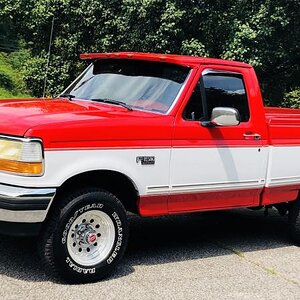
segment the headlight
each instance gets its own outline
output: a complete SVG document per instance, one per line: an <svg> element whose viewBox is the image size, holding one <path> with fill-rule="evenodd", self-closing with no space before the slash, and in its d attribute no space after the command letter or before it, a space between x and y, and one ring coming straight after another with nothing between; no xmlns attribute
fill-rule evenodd
<svg viewBox="0 0 300 300"><path fill-rule="evenodd" d="M36 139L24 138L16 138L4 137L0 136L0 172L6 172L15 173L20 175L31 176L39 176L43 174L43 153L42 144L40 140Z"/></svg>

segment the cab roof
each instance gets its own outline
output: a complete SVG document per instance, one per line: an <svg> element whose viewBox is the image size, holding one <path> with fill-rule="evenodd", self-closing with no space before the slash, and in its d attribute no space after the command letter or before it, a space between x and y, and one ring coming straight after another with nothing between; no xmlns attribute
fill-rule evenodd
<svg viewBox="0 0 300 300"><path fill-rule="evenodd" d="M251 68L251 65L241 62L212 58L205 58L201 57L180 55L168 54L149 53L133 52L115 52L111 53L89 53L81 54L80 58L84 60L103 59L134 59L139 60L158 61L177 64L188 66L195 66L201 64L211 64L233 66L247 68Z"/></svg>

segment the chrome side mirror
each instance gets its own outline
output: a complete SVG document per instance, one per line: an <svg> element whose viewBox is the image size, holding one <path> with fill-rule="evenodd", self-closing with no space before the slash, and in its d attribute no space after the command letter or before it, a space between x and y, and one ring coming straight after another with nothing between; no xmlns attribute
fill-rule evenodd
<svg viewBox="0 0 300 300"><path fill-rule="evenodd" d="M211 122L213 125L220 126L235 126L240 124L240 117L239 113L235 108L223 107L217 107L213 109L211 117Z"/></svg>
<svg viewBox="0 0 300 300"><path fill-rule="evenodd" d="M235 108L223 107L217 107L212 110L211 120L207 122L203 122L202 125L206 127L223 126L235 126L240 124L240 117L239 113Z"/></svg>

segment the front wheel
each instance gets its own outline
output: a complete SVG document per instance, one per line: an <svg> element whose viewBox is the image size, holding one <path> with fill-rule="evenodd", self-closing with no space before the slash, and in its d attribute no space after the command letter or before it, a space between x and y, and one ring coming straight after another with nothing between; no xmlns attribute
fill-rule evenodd
<svg viewBox="0 0 300 300"><path fill-rule="evenodd" d="M106 191L98 189L86 189L72 194L63 201L53 212L49 219L45 229L42 234L40 241L39 250L43 263L50 272L57 275L67 282L91 282L99 280L110 274L123 255L127 245L129 231L129 227L125 209L119 200L113 195Z"/></svg>

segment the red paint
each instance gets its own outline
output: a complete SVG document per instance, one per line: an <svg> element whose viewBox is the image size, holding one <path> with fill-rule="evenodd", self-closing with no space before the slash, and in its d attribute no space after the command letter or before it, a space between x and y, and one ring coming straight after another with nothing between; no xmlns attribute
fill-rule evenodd
<svg viewBox="0 0 300 300"><path fill-rule="evenodd" d="M183 65L194 66L199 66L199 64L209 64L224 65L224 66L228 65L232 66L233 65L240 68L250 68L252 67L248 64L240 62L230 61L220 59L208 58L196 57L179 55L167 54L146 53L132 52L116 52L114 53L93 53L81 54L79 58L84 59L131 59L153 61L159 61Z"/></svg>
<svg viewBox="0 0 300 300"><path fill-rule="evenodd" d="M296 185L292 185L284 186L269 188L265 188L262 194L261 201L261 205L267 205L296 200L296 197L297 199L300 188L300 184Z"/></svg>
<svg viewBox="0 0 300 300"><path fill-rule="evenodd" d="M256 78L255 74L253 69L243 68L239 68L231 66L223 66L205 65L200 68L196 77L189 91L185 96L177 113L174 134L173 146L191 145L192 144L201 146L201 144L211 146L215 145L216 146L231 146L231 145L248 147L249 146L260 146L267 145L267 140L268 138L263 105L259 87L257 83L253 84L253 77ZM200 75L205 69L214 69L242 73L248 94L249 105L251 118L248 122L242 123L238 126L209 128L201 126L200 121L187 121L182 118L183 111L191 95ZM260 134L262 140L245 140L244 133L249 132Z"/></svg>
<svg viewBox="0 0 300 300"><path fill-rule="evenodd" d="M138 205L139 213L142 216L155 216L164 215L168 214L168 202L169 196L167 195L155 195L151 196L141 196L138 201Z"/></svg>
<svg viewBox="0 0 300 300"><path fill-rule="evenodd" d="M156 216L168 214L173 214L199 211L220 210L231 209L239 207L254 207L275 204L285 202L294 201L298 196L300 188L300 184L288 186L271 188L259 189L229 190L202 192L172 194L151 196L142 196L139 200L139 213L143 216Z"/></svg>
<svg viewBox="0 0 300 300"><path fill-rule="evenodd" d="M58 100L38 100L16 101L0 103L0 133L18 136L27 136L42 137L45 149L56 149L60 148L65 149L99 148L146 147L170 147L171 143L173 118L172 116L168 116L135 110L129 111L123 107L98 103L87 101L72 101L62 99Z"/></svg>
<svg viewBox="0 0 300 300"><path fill-rule="evenodd" d="M154 216L168 214L166 213L173 214L198 211L218 210L229 209L237 207L245 207L258 206L260 203L260 194L262 189L248 189L246 190L230 190L202 192L171 194L155 196L142 196L139 200L139 213L143 216Z"/></svg>
<svg viewBox="0 0 300 300"><path fill-rule="evenodd" d="M199 211L215 209L224 209L226 208L255 206L259 205L259 198L261 189L249 189L245 190L227 190L215 192L215 191L184 194L171 195L169 202L169 212L192 211Z"/></svg>
<svg viewBox="0 0 300 300"><path fill-rule="evenodd" d="M266 108L265 110L266 114L266 118L269 135L269 141L270 145L283 146L291 146L300 144L300 109L275 108Z"/></svg>
<svg viewBox="0 0 300 300"><path fill-rule="evenodd" d="M253 69L247 64L222 60L183 56L137 53L118 53L114 54L91 54L83 55L84 59L107 58L113 57L152 60L163 60L171 63L190 64L193 70L189 77L181 97L171 111L168 116L144 111L129 111L122 107L86 101L59 99L54 100L44 99L6 100L0 102L0 133L18 136L35 136L42 137L46 150L61 149L100 149L123 148L152 147L158 148L171 146L176 147L250 147L271 145L291 145L300 144L300 140L297 136L299 130L295 124L300 126L300 110L288 109L263 108L259 86ZM198 122L184 121L181 116L184 108L202 71L206 69L217 68L226 71L241 72L244 76L250 104L251 116L250 121L234 128L216 128L210 129L202 127ZM259 141L247 140L242 136L247 130L261 135L262 139ZM176 117L174 137L172 135L172 117ZM288 134L284 128L290 126ZM271 134L268 138L268 129ZM287 119L292 115L292 120Z"/></svg>

